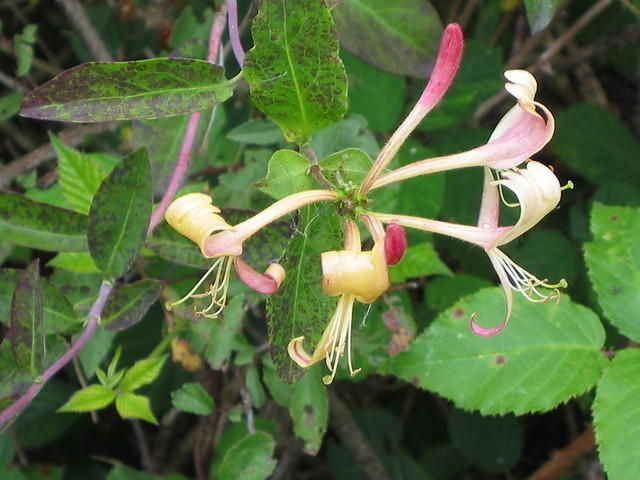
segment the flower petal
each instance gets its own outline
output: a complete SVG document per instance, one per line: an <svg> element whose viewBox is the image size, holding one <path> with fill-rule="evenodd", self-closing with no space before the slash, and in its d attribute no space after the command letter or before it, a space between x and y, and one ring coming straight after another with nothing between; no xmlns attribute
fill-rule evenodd
<svg viewBox="0 0 640 480"><path fill-rule="evenodd" d="M250 266L239 257L234 257L234 262L238 276L247 286L260 293L269 294L273 293L278 290L286 275L286 271L280 264L274 263L269 266L264 274L261 274Z"/></svg>

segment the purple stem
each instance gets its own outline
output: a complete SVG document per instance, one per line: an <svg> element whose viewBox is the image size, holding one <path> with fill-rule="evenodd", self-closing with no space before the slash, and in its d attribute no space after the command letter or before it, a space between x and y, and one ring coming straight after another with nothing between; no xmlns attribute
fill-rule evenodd
<svg viewBox="0 0 640 480"><path fill-rule="evenodd" d="M240 40L238 22L237 0L226 0L226 4L228 9L228 22L230 42L232 47L233 52L240 67L242 68L245 54Z"/></svg>
<svg viewBox="0 0 640 480"><path fill-rule="evenodd" d="M68 351L57 360L46 370L38 381L34 382L25 393L6 409L0 413L0 427L1 427L28 406L33 399L49 380L69 362L74 358L89 340L97 328L100 316L107 300L113 288L112 285L103 281L100 287L97 299L96 299L89 312L87 325L85 329Z"/></svg>
<svg viewBox="0 0 640 480"><path fill-rule="evenodd" d="M181 185L184 177L187 171L189 161L196 139L198 127L202 114L201 112L195 112L190 115L177 162L168 186L158 206L152 214L148 231L149 236L162 220L165 212ZM224 8L215 16L212 26L209 41L207 61L211 63L216 63L218 53L220 44L220 39L224 30L225 21Z"/></svg>

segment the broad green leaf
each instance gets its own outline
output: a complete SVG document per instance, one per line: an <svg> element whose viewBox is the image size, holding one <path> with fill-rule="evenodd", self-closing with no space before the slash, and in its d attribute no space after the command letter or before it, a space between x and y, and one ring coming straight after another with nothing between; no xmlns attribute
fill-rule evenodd
<svg viewBox="0 0 640 480"><path fill-rule="evenodd" d="M171 393L171 397L174 407L180 410L198 415L208 415L212 413L215 405L214 400L199 383L186 383L177 390Z"/></svg>
<svg viewBox="0 0 640 480"><path fill-rule="evenodd" d="M124 419L139 418L157 425L158 423L150 407L150 403L149 398L141 395L137 395L130 392L126 392L117 395L116 400L116 408L120 416Z"/></svg>
<svg viewBox="0 0 640 480"><path fill-rule="evenodd" d="M563 160L577 172L596 185L609 181L618 181L640 186L640 168L637 161L640 156L640 145L626 125L610 110L605 107L593 104L576 104L561 113L557 118L557 129L552 142L553 148Z"/></svg>
<svg viewBox="0 0 640 480"><path fill-rule="evenodd" d="M269 161L267 176L256 185L260 190L276 199L280 199L288 195L305 190L313 189L315 185L314 181L309 173L311 165L308 159L302 155L292 150L285 149L276 151Z"/></svg>
<svg viewBox="0 0 640 480"><path fill-rule="evenodd" d="M591 230L594 241L584 244L585 256L589 277L598 296L598 302L607 317L623 334L636 341L640 341L640 324L638 320L638 308L640 304L640 248L637 240L640 235L640 208L608 206L595 202L592 207L591 220Z"/></svg>
<svg viewBox="0 0 640 480"><path fill-rule="evenodd" d="M147 278L130 284L124 285L116 289L110 296L104 308L101 318L101 324L107 330L114 331L118 331L126 329L138 323L144 316L148 310L157 300L161 292L162 286L156 279Z"/></svg>
<svg viewBox="0 0 640 480"><path fill-rule="evenodd" d="M39 271L39 259L36 259L17 275L11 305L11 315L7 338L10 343L16 365L19 370L28 371L34 375L40 375L44 370L45 343L43 295Z"/></svg>
<svg viewBox="0 0 640 480"><path fill-rule="evenodd" d="M450 270L440 259L432 244L427 242L408 246L402 259L398 264L389 268L390 278L393 283L401 283L412 277L419 277L438 274L447 275L453 274Z"/></svg>
<svg viewBox="0 0 640 480"><path fill-rule="evenodd" d="M152 237L147 240L147 245L154 253L160 257L178 264L204 269L209 268L212 264L211 259L204 258L199 248L195 244L165 223L161 223L154 231Z"/></svg>
<svg viewBox="0 0 640 480"><path fill-rule="evenodd" d="M55 150L58 160L58 167L59 181L68 204L76 210L82 213L88 213L94 196L106 174L93 159L89 155L64 145L54 134L50 133L49 138Z"/></svg>
<svg viewBox="0 0 640 480"><path fill-rule="evenodd" d="M329 413L329 405L327 393L327 388L322 382L325 366L323 362L311 368L309 372L294 385L289 412L293 421L293 430L296 436L304 440L304 452L315 456L319 450L328 425Z"/></svg>
<svg viewBox="0 0 640 480"><path fill-rule="evenodd" d="M100 271L96 265L88 252L62 252L57 254L54 258L47 262L47 266L60 268L77 273L99 273Z"/></svg>
<svg viewBox="0 0 640 480"><path fill-rule="evenodd" d="M254 45L245 58L243 73L250 86L252 99L256 106L280 126L288 141L299 144L305 144L312 133L341 119L346 110L347 86L346 72L338 55L338 44L332 19L324 0L264 0L253 22L252 29Z"/></svg>
<svg viewBox="0 0 640 480"><path fill-rule="evenodd" d="M89 215L88 240L90 253L95 263L107 277L118 278L126 273L141 247L145 237L151 213L152 200L151 189L151 174L146 150L137 150L122 160L102 183L93 200Z"/></svg>
<svg viewBox="0 0 640 480"><path fill-rule="evenodd" d="M44 279L42 283L42 287L44 299L44 330L45 334L68 334L73 333L79 329L82 325L82 319L79 318L70 302L62 292L48 281L48 279Z"/></svg>
<svg viewBox="0 0 640 480"><path fill-rule="evenodd" d="M265 401L265 390L260 379L260 374L257 367L252 364L246 372L245 379L245 385L250 397L252 406L256 408L261 408Z"/></svg>
<svg viewBox="0 0 640 480"><path fill-rule="evenodd" d="M406 82L403 77L390 74L372 66L353 56L344 50L341 55L348 74L349 98L349 112L361 115L365 117L371 129L382 132L391 131L399 125L405 101L406 87Z"/></svg>
<svg viewBox="0 0 640 480"><path fill-rule="evenodd" d="M81 365L86 376L89 378L93 377L94 373L111 349L116 333L100 328L98 328L91 338L80 352L78 356Z"/></svg>
<svg viewBox="0 0 640 480"><path fill-rule="evenodd" d="M525 0L525 4L527 12L527 17L533 35L546 27L550 22L561 1L559 0Z"/></svg>
<svg viewBox="0 0 640 480"><path fill-rule="evenodd" d="M520 295L514 297L514 310L509 324L499 335L488 338L475 335L468 326L469 318L474 312L478 312L478 321L485 326L497 324L504 316L504 298L500 288L482 290L461 300L441 315L403 352L391 358L385 370L452 400L459 408L480 410L484 414L525 413L535 411L548 411L560 403L593 387L597 381L607 360L600 350L604 342L604 330L597 316L590 310L563 296L559 304L552 302L544 304L526 302Z"/></svg>
<svg viewBox="0 0 640 480"><path fill-rule="evenodd" d="M619 351L604 373L598 385L592 409L600 459L603 464L610 480L634 478L640 470L640 457L635 454L635 445L640 444L640 417L636 414L640 401L640 352L637 348ZM633 446L630 452L629 446Z"/></svg>
<svg viewBox="0 0 640 480"><path fill-rule="evenodd" d="M97 122L114 120L151 119L183 114L204 110L232 96L232 83L224 78L223 68L202 60L162 58L148 60L106 63L88 63L77 66L63 72L28 94L23 101L21 115L32 118L73 122Z"/></svg>
<svg viewBox="0 0 640 480"><path fill-rule="evenodd" d="M300 377L304 372L290 360L287 351L287 346L292 339L302 335L306 337L306 350L312 351L322 332L332 316L337 301L336 297L328 297L321 288L322 276L320 258L321 252L340 249L342 241L339 219L332 205L311 205L300 210L300 219L297 233L291 242L281 263L287 272L287 277L278 291L267 297L267 311L269 335L272 357L279 375L286 381L291 382Z"/></svg>
<svg viewBox="0 0 640 480"><path fill-rule="evenodd" d="M22 100L23 96L20 92L15 92L2 96L0 99L0 122L3 122L14 116L20 109L20 104Z"/></svg>
<svg viewBox="0 0 640 480"><path fill-rule="evenodd" d="M28 74L32 64L34 52L33 49L33 45L36 40L36 34L38 26L34 24L29 24L24 27L22 32L14 37L14 46L17 62L17 76L22 77Z"/></svg>
<svg viewBox="0 0 640 480"><path fill-rule="evenodd" d="M105 480L189 480L188 477L178 474L157 475L141 471L137 471L122 464L116 464L107 476Z"/></svg>
<svg viewBox="0 0 640 480"><path fill-rule="evenodd" d="M341 44L354 55L383 70L400 75L417 77L423 79L430 72L438 46L442 26L436 11L428 0L404 0L401 5L383 0L343 0L332 11Z"/></svg>
<svg viewBox="0 0 640 480"><path fill-rule="evenodd" d="M519 418L512 415L497 417L482 416L476 412L466 412L456 409L449 416L449 431L452 443L470 462L486 472L497 474L506 472L518 463L522 454L523 446L523 428Z"/></svg>
<svg viewBox="0 0 640 480"><path fill-rule="evenodd" d="M244 306L245 300L244 295L236 295L229 301L222 314L221 318L215 319L202 319L195 328L204 335L208 335L206 348L204 354L205 357L210 366L215 369L220 369L228 365L231 354L237 347L234 339L241 329L244 315Z"/></svg>
<svg viewBox="0 0 640 480"><path fill-rule="evenodd" d="M86 216L72 211L33 201L25 197L9 192L0 192L0 236L10 240L15 244L48 251L85 251L87 247L86 231L88 222Z"/></svg>
<svg viewBox="0 0 640 480"><path fill-rule="evenodd" d="M324 158L338 151L354 147L363 150L372 158L376 157L380 150L374 134L367 127L367 120L360 115L351 115L327 127L314 134L311 143L313 149L318 158Z"/></svg>
<svg viewBox="0 0 640 480"><path fill-rule="evenodd" d="M223 480L263 480L269 477L275 468L276 464L276 460L272 457L275 446L275 442L271 435L262 431L258 431L244 437L227 450L220 466L218 479Z"/></svg>
<svg viewBox="0 0 640 480"><path fill-rule="evenodd" d="M439 276L430 280L425 287L425 300L430 309L435 311L440 312L448 308L465 295L469 295L483 288L493 286L492 282L485 278L467 274L461 273L454 276Z"/></svg>
<svg viewBox="0 0 640 480"><path fill-rule="evenodd" d="M357 148L347 148L327 156L320 161L319 165L326 178L336 186L346 186L349 184L356 186L361 184L373 164L372 160L366 152Z"/></svg>
<svg viewBox="0 0 640 480"><path fill-rule="evenodd" d="M8 268L0 268L0 323L5 325L8 329L10 314L11 304L17 276L21 270Z"/></svg>
<svg viewBox="0 0 640 480"><path fill-rule="evenodd" d="M118 387L119 391L132 391L137 389L154 381L158 377L166 359L166 356L160 356L136 361L126 372Z"/></svg>
<svg viewBox="0 0 640 480"><path fill-rule="evenodd" d="M284 141L281 131L275 123L266 119L251 119L235 127L227 133L226 137L234 142L265 146L276 144L282 144Z"/></svg>
<svg viewBox="0 0 640 480"><path fill-rule="evenodd" d="M102 385L91 385L74 393L70 399L62 406L57 410L60 412L85 412L102 409L109 405L114 401L116 394L110 389Z"/></svg>

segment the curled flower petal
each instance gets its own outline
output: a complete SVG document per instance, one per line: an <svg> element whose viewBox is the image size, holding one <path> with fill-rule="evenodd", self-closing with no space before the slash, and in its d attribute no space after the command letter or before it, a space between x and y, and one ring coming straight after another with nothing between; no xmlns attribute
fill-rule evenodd
<svg viewBox="0 0 640 480"><path fill-rule="evenodd" d="M205 252L205 242L208 236L215 232L227 230L232 228L219 213L221 210L212 204L212 198L206 194L198 193L192 193L180 197L173 201L169 206L165 214L166 221L176 230L183 235L191 240L199 246L204 256L208 256Z"/></svg>
<svg viewBox="0 0 640 480"><path fill-rule="evenodd" d="M389 281L383 241L378 241L371 251L359 251L345 250L324 252L321 257L323 277L322 287L327 295L334 296L344 294L353 295L359 302L370 303L374 301L385 291L389 288Z"/></svg>
<svg viewBox="0 0 640 480"><path fill-rule="evenodd" d="M234 262L238 276L247 286L260 293L267 294L271 294L278 290L286 275L286 271L279 263L271 263L263 275L250 266L239 257L235 257Z"/></svg>

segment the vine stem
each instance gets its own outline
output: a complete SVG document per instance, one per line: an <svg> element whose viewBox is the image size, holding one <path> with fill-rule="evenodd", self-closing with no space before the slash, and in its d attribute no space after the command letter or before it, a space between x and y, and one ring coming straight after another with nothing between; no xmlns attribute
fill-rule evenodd
<svg viewBox="0 0 640 480"><path fill-rule="evenodd" d="M26 392L11 405L0 413L0 428L27 407L33 399L50 379L73 359L90 339L94 333L98 325L101 314L108 298L114 286L109 282L103 281L100 287L98 295L88 314L88 320L85 329L80 336L62 356L46 369L42 376L29 387Z"/></svg>
<svg viewBox="0 0 640 480"><path fill-rule="evenodd" d="M152 214L148 231L149 236L161 221L169 205L182 184L184 178L187 170L189 161L196 139L198 126L202 116L202 112L195 112L190 115L176 165L168 186L158 206ZM211 63L216 63L221 37L225 27L226 7L223 5L213 21L209 39L207 61Z"/></svg>
<svg viewBox="0 0 640 480"><path fill-rule="evenodd" d="M228 9L228 18L229 38L234 55L241 69L244 61L245 53L240 38L240 34L238 24L238 17L237 0L226 0L226 5Z"/></svg>

